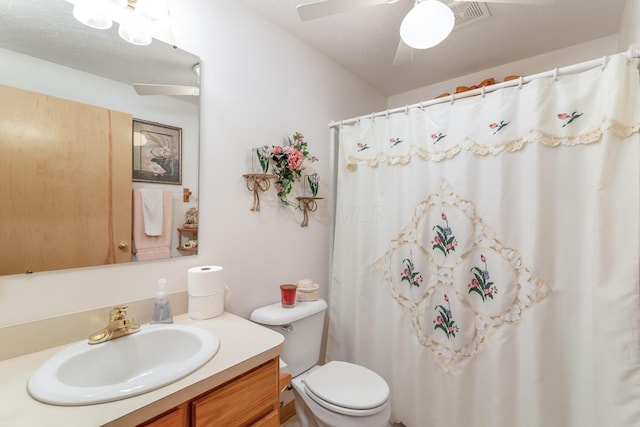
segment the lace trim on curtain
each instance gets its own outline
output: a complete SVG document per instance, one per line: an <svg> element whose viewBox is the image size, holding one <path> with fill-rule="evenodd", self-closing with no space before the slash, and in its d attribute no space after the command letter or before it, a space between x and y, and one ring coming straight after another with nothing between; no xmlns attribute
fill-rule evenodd
<svg viewBox="0 0 640 427"><path fill-rule="evenodd" d="M355 171L359 165L374 168L381 164L398 165L406 165L415 157L428 161L439 162L453 158L463 151L469 151L479 156L498 155L504 152L513 153L521 150L529 143L539 143L548 147L573 146L591 144L601 141L606 131L608 131L621 138L629 138L632 134L640 132L640 125L627 126L610 119L605 119L597 130L578 135L561 137L549 134L536 129L532 130L525 135L517 139L489 145L480 143L467 137L462 144L458 144L446 150L440 151L431 151L412 145L412 153L398 156L391 156L384 153L380 153L373 157L366 159L358 159L351 155L347 156L345 165L348 170Z"/></svg>

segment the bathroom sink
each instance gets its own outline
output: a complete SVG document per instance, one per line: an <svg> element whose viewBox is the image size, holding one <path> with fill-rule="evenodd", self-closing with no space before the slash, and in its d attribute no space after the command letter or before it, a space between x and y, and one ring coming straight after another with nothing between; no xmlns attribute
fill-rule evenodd
<svg viewBox="0 0 640 427"><path fill-rule="evenodd" d="M220 344L218 338L212 333L201 328L187 325L169 324L171 325L143 325L139 332L96 345L90 345L85 341L75 343L55 354L34 372L28 381L28 390L32 397L46 403L69 406L108 402L142 394L174 382L188 375L208 362L217 352Z"/></svg>

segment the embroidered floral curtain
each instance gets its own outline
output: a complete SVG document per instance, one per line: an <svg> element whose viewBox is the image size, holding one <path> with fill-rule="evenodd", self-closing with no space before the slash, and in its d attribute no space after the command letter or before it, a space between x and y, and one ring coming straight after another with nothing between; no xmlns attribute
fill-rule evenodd
<svg viewBox="0 0 640 427"><path fill-rule="evenodd" d="M393 420L409 427L624 427L637 425L640 415L640 136L640 96L637 60L615 55L604 70L599 68L575 75L536 80L525 85L386 117L363 120L339 130L338 182L327 358L360 363L381 374L390 385Z"/></svg>

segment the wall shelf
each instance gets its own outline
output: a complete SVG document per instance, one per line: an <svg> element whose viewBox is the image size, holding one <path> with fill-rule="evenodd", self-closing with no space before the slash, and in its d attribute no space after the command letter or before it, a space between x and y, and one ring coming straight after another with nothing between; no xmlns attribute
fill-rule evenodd
<svg viewBox="0 0 640 427"><path fill-rule="evenodd" d="M254 199L250 211L260 211L260 203L259 192L265 192L270 188L271 184L270 180L276 178L276 175L272 174L260 173L253 173L249 174L244 174L243 176L246 180L246 185L248 190L253 192Z"/></svg>
<svg viewBox="0 0 640 427"><path fill-rule="evenodd" d="M197 253L197 243L195 247L185 247L184 245L186 241L193 240L197 242L198 238L198 227L177 227L178 235L178 242L179 246L177 248L179 251L189 253Z"/></svg>
<svg viewBox="0 0 640 427"><path fill-rule="evenodd" d="M317 209L317 200L322 200L322 197L296 197L299 206L303 211L303 220L300 227L308 227L308 212L315 212Z"/></svg>

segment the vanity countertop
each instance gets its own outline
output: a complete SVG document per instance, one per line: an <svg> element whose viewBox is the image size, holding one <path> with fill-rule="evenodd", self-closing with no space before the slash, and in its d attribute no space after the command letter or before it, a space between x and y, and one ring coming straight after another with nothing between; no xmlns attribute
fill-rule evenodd
<svg viewBox="0 0 640 427"><path fill-rule="evenodd" d="M279 355L284 338L276 332L230 313L225 312L222 316L206 320L192 320L186 314L173 317L175 323L192 325L204 328L216 334L220 341L220 347L217 353L208 363L185 378L161 388L138 396L112 402L82 406L58 406L41 403L30 396L27 390L27 383L30 376L36 369L65 345L5 360L0 362L0 423L2 427L62 426L66 427L117 426L134 426L199 395Z"/></svg>

